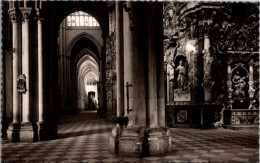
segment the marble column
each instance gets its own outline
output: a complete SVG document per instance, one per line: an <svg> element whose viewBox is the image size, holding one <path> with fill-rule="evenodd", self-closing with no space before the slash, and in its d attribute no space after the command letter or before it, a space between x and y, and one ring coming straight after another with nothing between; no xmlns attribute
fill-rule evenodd
<svg viewBox="0 0 260 163"><path fill-rule="evenodd" d="M19 29L18 25L19 21L18 19L17 12L15 9L16 8L12 8L10 9L9 10L9 14L12 24L12 48L13 46L12 52L13 64L12 62L13 70L13 115L13 122L10 124L9 125L7 132L8 139L11 141L19 141L19 135L21 124L21 115L20 97L21 97L17 90L17 81L19 74L19 34L18 29Z"/></svg>
<svg viewBox="0 0 260 163"><path fill-rule="evenodd" d="M29 34L29 17L31 12L31 8L27 7L20 7L20 11L21 11L23 17L22 26L22 73L25 77L26 85L26 90L22 95L22 124L20 134L20 141L33 141L34 137L34 132L32 124L30 121L30 76L29 72L30 68L30 57ZM24 5L26 6L26 2Z"/></svg>
<svg viewBox="0 0 260 163"><path fill-rule="evenodd" d="M204 61L204 65L203 69L204 73L203 83L204 91L204 103L211 103L212 99L212 86L211 69L212 65L213 57L209 56L211 55L209 49L210 51L210 41L209 36L210 35L206 34L204 36L204 49L203 51L204 55L203 57Z"/></svg>

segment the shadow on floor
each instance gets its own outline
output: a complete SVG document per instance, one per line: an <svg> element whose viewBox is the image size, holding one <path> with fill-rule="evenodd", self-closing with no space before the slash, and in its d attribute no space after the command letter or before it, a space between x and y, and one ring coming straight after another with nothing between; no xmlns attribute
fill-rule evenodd
<svg viewBox="0 0 260 163"><path fill-rule="evenodd" d="M61 139L73 137L88 135L95 134L100 134L104 133L111 132L111 128L106 128L108 129L102 129L92 130L84 131L76 132L62 133L58 134L58 135L57 139Z"/></svg>

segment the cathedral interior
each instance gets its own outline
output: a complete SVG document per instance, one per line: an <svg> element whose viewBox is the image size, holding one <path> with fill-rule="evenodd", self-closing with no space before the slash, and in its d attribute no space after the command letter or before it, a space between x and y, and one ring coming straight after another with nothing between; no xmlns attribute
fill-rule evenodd
<svg viewBox="0 0 260 163"><path fill-rule="evenodd" d="M13 1L1 1L1 34L2 38L1 57L1 161L6 162L259 162L259 30L259 3L189 2L181 2L167 1L163 2L101 1Z"/></svg>

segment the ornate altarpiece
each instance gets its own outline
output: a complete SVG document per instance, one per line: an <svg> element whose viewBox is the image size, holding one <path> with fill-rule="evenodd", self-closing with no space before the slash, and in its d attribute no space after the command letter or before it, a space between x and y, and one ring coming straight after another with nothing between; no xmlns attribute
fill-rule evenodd
<svg viewBox="0 0 260 163"><path fill-rule="evenodd" d="M164 2L164 45L167 99L167 107L166 111L168 119L168 124L172 125L184 123L204 125L205 121L210 123L230 125L235 124L258 124L258 107L259 103L258 98L258 81L259 75L258 48L258 30L259 26L258 9L258 5L251 3L228 3L176 2ZM208 114L210 118L205 120L205 114Z"/></svg>

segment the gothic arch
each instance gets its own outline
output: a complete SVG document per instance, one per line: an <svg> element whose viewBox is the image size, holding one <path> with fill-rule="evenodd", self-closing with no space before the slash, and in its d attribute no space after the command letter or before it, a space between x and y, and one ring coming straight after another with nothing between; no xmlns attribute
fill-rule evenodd
<svg viewBox="0 0 260 163"><path fill-rule="evenodd" d="M99 59L95 53L88 48L86 48L82 49L76 56L75 59L75 63L77 66L77 67L81 65L82 61L83 63L85 59L84 58L84 57L88 57L88 58L92 57L95 61L96 62L98 67L99 67ZM87 56L88 55L90 56Z"/></svg>
<svg viewBox="0 0 260 163"><path fill-rule="evenodd" d="M69 44L69 47L67 49L67 54L70 55L71 55L71 53L72 49L77 42L81 39L85 37L86 38L93 42L97 49L99 54L98 55L100 59L101 57L101 49L102 47L98 42L95 37L85 32L83 32L75 36Z"/></svg>

